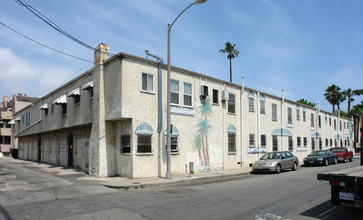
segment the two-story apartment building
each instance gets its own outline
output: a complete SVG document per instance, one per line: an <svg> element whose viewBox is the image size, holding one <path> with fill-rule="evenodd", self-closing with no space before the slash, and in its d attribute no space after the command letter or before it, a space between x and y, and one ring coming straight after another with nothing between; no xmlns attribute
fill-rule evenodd
<svg viewBox="0 0 363 220"><path fill-rule="evenodd" d="M167 67L160 62L124 53L120 53L107 59L108 46L100 44L95 53L95 67L84 73L41 98L38 102L18 112L16 116L21 119L14 125L14 131L19 139L19 154L20 158L67 166L76 166L94 176L113 176L118 175L132 178L165 176L167 155L166 150L166 133ZM171 90L171 170L174 175L186 173L190 162L194 162L196 171L236 169L247 166L256 161L263 152L275 150L289 150L301 159L315 149L323 149L335 146L344 146L351 147L352 127L350 119L345 118L269 94L241 85L231 83L202 74L172 66L170 86Z"/></svg>

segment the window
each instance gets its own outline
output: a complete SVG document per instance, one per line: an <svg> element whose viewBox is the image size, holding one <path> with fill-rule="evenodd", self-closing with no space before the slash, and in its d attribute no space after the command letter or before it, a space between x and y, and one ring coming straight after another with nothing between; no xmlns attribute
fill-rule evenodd
<svg viewBox="0 0 363 220"><path fill-rule="evenodd" d="M2 121L0 121L0 128L3 128L4 126L4 122Z"/></svg>
<svg viewBox="0 0 363 220"><path fill-rule="evenodd" d="M51 112L53 115L54 111L54 106L53 101L49 103L51 103Z"/></svg>
<svg viewBox="0 0 363 220"><path fill-rule="evenodd" d="M152 74L142 73L142 91L153 92L153 76Z"/></svg>
<svg viewBox="0 0 363 220"><path fill-rule="evenodd" d="M329 141L326 137L326 142L325 140L326 144L325 142L326 148L329 146Z"/></svg>
<svg viewBox="0 0 363 220"><path fill-rule="evenodd" d="M337 128L336 118L335 120L334 118L334 130L338 129Z"/></svg>
<svg viewBox="0 0 363 220"><path fill-rule="evenodd" d="M249 137L249 147L255 147L255 134L250 134Z"/></svg>
<svg viewBox="0 0 363 220"><path fill-rule="evenodd" d="M336 148L337 146L337 140L333 141L336 142L334 144Z"/></svg>
<svg viewBox="0 0 363 220"><path fill-rule="evenodd" d="M327 118L327 115L325 115L325 122L326 126L328 122Z"/></svg>
<svg viewBox="0 0 363 220"><path fill-rule="evenodd" d="M300 120L300 110L298 109L296 109L296 120Z"/></svg>
<svg viewBox="0 0 363 220"><path fill-rule="evenodd" d="M67 113L67 105L68 104L65 103L61 104L62 110L62 115L66 115Z"/></svg>
<svg viewBox="0 0 363 220"><path fill-rule="evenodd" d="M228 152L230 152L235 153L236 151L236 134L234 133L228 133Z"/></svg>
<svg viewBox="0 0 363 220"><path fill-rule="evenodd" d="M266 135L261 135L261 147L266 147Z"/></svg>
<svg viewBox="0 0 363 220"><path fill-rule="evenodd" d="M138 146L137 144L137 153L151 153L151 135L138 135L137 142Z"/></svg>
<svg viewBox="0 0 363 220"><path fill-rule="evenodd" d="M344 129L346 129L346 122L344 122Z"/></svg>
<svg viewBox="0 0 363 220"><path fill-rule="evenodd" d="M80 95L75 95L74 98L74 103L75 105L80 103Z"/></svg>
<svg viewBox="0 0 363 220"><path fill-rule="evenodd" d="M0 144L4 144L9 145L11 144L11 136L0 136Z"/></svg>
<svg viewBox="0 0 363 220"><path fill-rule="evenodd" d="M272 104L272 121L277 121L277 105L276 104Z"/></svg>
<svg viewBox="0 0 363 220"><path fill-rule="evenodd" d="M321 138L317 139L319 140L319 148L321 151L322 147L322 139Z"/></svg>
<svg viewBox="0 0 363 220"><path fill-rule="evenodd" d="M315 138L311 138L312 151L313 150L315 150Z"/></svg>
<svg viewBox="0 0 363 220"><path fill-rule="evenodd" d="M321 116L319 114L318 119L318 125L320 129L321 127Z"/></svg>
<svg viewBox="0 0 363 220"><path fill-rule="evenodd" d="M170 91L171 89L171 104L179 105L179 81L171 80Z"/></svg>
<svg viewBox="0 0 363 220"><path fill-rule="evenodd" d="M188 83L184 83L184 105L186 106L190 106L191 108L192 104L192 84Z"/></svg>
<svg viewBox="0 0 363 220"><path fill-rule="evenodd" d="M297 137L297 146L300 147L301 145L301 137Z"/></svg>
<svg viewBox="0 0 363 220"><path fill-rule="evenodd" d="M330 140L330 144L331 148L333 146L333 142L331 138Z"/></svg>
<svg viewBox="0 0 363 220"><path fill-rule="evenodd" d="M329 118L329 126L331 126L332 125L331 120L331 118Z"/></svg>
<svg viewBox="0 0 363 220"><path fill-rule="evenodd" d="M130 137L130 135L121 135L120 140L121 147L120 150L121 153L131 153Z"/></svg>
<svg viewBox="0 0 363 220"><path fill-rule="evenodd" d="M87 90L89 90L89 98L92 99L94 95L94 91L93 87L91 87Z"/></svg>
<svg viewBox="0 0 363 220"><path fill-rule="evenodd" d="M248 98L249 102L249 110L250 112L254 112L254 98L249 98L251 97Z"/></svg>
<svg viewBox="0 0 363 220"><path fill-rule="evenodd" d="M306 111L303 110L303 121L306 122Z"/></svg>
<svg viewBox="0 0 363 220"><path fill-rule="evenodd" d="M293 140L292 136L290 136L288 137L289 151L292 151L293 149Z"/></svg>
<svg viewBox="0 0 363 220"><path fill-rule="evenodd" d="M178 153L178 136L176 135L172 135L172 133L170 137L171 139L170 145L171 149L171 153ZM165 150L167 153L167 137L165 134Z"/></svg>
<svg viewBox="0 0 363 220"><path fill-rule="evenodd" d="M28 112L26 114L26 127L30 125L31 123L31 114L32 113Z"/></svg>
<svg viewBox="0 0 363 220"><path fill-rule="evenodd" d="M305 136L303 139L304 143L304 147L307 147L307 138Z"/></svg>
<svg viewBox="0 0 363 220"><path fill-rule="evenodd" d="M219 96L219 91L214 89L213 90L213 104L218 104L219 103L219 99L218 94Z"/></svg>
<svg viewBox="0 0 363 220"><path fill-rule="evenodd" d="M278 143L277 136L272 136L272 140L273 144L272 142L273 150L273 151L277 151L278 149Z"/></svg>
<svg viewBox="0 0 363 220"><path fill-rule="evenodd" d="M314 128L315 126L314 119L314 115L315 114L311 113L311 127Z"/></svg>
<svg viewBox="0 0 363 220"><path fill-rule="evenodd" d="M230 93L229 95L228 106L228 112L231 113L235 113L235 94Z"/></svg>
<svg viewBox="0 0 363 220"><path fill-rule="evenodd" d="M260 114L265 114L265 100L260 100Z"/></svg>
<svg viewBox="0 0 363 220"><path fill-rule="evenodd" d="M342 132L342 121L339 121L340 132L341 130Z"/></svg>
<svg viewBox="0 0 363 220"><path fill-rule="evenodd" d="M290 108L288 108L288 123L291 124L292 124L292 109Z"/></svg>
<svg viewBox="0 0 363 220"><path fill-rule="evenodd" d="M5 128L11 128L11 124L9 124L10 120L4 120L5 126Z"/></svg>

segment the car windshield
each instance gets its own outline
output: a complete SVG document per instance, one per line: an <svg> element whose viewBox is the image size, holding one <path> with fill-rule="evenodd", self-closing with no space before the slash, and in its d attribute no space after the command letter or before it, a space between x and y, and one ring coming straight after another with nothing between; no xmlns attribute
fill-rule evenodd
<svg viewBox="0 0 363 220"><path fill-rule="evenodd" d="M281 155L281 153L279 152L270 152L272 153L268 153L264 154L262 158L260 159L263 160L278 159L280 159Z"/></svg>
<svg viewBox="0 0 363 220"><path fill-rule="evenodd" d="M339 153L344 152L344 149L342 148L333 148L330 150L334 153Z"/></svg>
<svg viewBox="0 0 363 220"><path fill-rule="evenodd" d="M310 154L308 155L311 156L322 156L327 154L327 151L315 151Z"/></svg>

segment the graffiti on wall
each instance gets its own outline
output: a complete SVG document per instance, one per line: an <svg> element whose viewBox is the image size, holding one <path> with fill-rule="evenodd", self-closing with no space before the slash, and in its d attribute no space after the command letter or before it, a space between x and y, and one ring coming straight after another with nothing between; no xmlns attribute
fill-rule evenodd
<svg viewBox="0 0 363 220"><path fill-rule="evenodd" d="M96 169L95 168L95 164L94 166L95 162L95 149L96 148L92 147L91 154L91 170L90 170L92 174L95 173Z"/></svg>
<svg viewBox="0 0 363 220"><path fill-rule="evenodd" d="M197 131L194 140L194 146L196 151L197 149L198 153L200 162L202 167L202 171L206 172L210 171L209 150L208 139L208 135L212 127L209 122L208 119L208 115L209 117L212 113L212 107L210 102L210 98L209 97L201 101L201 104L199 108L199 112L200 118L197 125Z"/></svg>

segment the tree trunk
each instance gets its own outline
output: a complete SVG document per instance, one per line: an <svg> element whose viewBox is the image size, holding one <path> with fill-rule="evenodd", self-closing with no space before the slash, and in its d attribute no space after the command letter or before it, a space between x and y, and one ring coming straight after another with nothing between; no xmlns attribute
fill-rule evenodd
<svg viewBox="0 0 363 220"><path fill-rule="evenodd" d="M232 64L231 60L232 60L230 57L229 61L230 59L230 81L232 84Z"/></svg>

